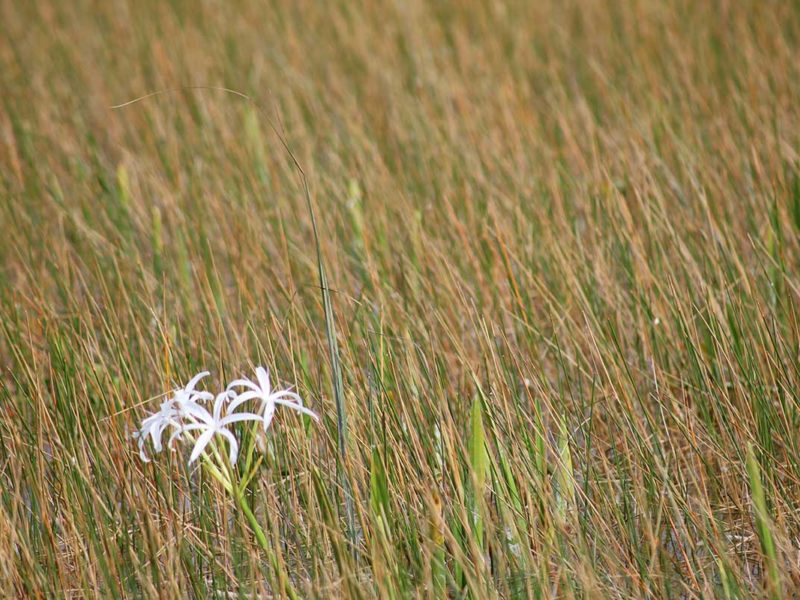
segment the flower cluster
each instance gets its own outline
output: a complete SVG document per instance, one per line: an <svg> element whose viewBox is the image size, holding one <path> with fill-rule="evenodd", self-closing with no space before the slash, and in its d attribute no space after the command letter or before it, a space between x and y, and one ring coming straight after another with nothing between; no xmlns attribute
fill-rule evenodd
<svg viewBox="0 0 800 600"><path fill-rule="evenodd" d="M284 406L318 420L317 415L303 405L300 396L288 389L272 391L269 374L263 367L256 368L256 382L245 378L232 381L225 390L216 395L195 389L199 381L210 374L202 372L193 377L185 387L175 391L170 399L162 403L159 411L145 418L142 422L140 430L135 433L141 458L146 462L150 461L145 451L146 440L151 439L154 454L163 450L162 439L166 432L172 431L166 446L171 447L176 440L183 438L193 441L194 447L189 460L190 464L200 457L217 435L228 442L230 465L235 464L240 444L229 427L235 423L247 421L261 421L265 432L270 427L277 406ZM261 403L253 412L239 410L255 402Z"/></svg>

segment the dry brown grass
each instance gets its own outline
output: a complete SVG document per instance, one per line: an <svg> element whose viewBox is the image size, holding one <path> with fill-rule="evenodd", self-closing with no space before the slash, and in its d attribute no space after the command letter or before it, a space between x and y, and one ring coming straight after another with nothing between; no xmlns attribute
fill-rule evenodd
<svg viewBox="0 0 800 600"><path fill-rule="evenodd" d="M773 1L397 2L146 2L0 2L0 349L0 588L20 597L196 597L279 594L278 570L287 574L301 597L736 597L789 595L800 582L798 403L800 256L800 11L797 3ZM270 566L224 493L176 455L143 466L128 435L159 394L206 366L218 381L266 363L325 417L317 428L283 417L272 432L271 452L252 496L279 560ZM274 125L308 175L335 315L349 427L345 472L353 487L356 535L346 528L330 361L311 222L300 181ZM117 109L109 108L155 91L160 93Z"/></svg>

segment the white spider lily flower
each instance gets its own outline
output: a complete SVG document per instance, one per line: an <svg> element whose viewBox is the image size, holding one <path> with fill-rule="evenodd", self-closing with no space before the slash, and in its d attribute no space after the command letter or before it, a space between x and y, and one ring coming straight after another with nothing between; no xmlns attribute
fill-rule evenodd
<svg viewBox="0 0 800 600"><path fill-rule="evenodd" d="M272 391L269 374L267 370L260 366L255 369L258 383L246 378L239 379L230 383L227 389L229 393L238 388L246 388L247 391L237 394L228 407L228 412L232 413L237 407L246 402L253 399L261 399L261 408L264 430L268 429L274 416L276 406L281 405L307 415L315 420L319 421L317 414L305 407L299 395L289 389Z"/></svg>
<svg viewBox="0 0 800 600"><path fill-rule="evenodd" d="M169 441L170 446L178 438L188 431L202 431L196 441L188 463L190 464L200 457L208 445L217 434L225 438L229 445L229 457L231 465L235 464L237 459L239 444L237 439L227 427L233 423L245 421L261 421L262 417L256 414L243 412L234 414L230 408L227 415L222 417L222 409L226 402L232 399L231 405L235 402L236 394L228 390L217 395L214 404L212 414L200 404L193 403L186 406L187 417L191 422L182 425L172 435Z"/></svg>
<svg viewBox="0 0 800 600"><path fill-rule="evenodd" d="M151 415L143 420L139 431L133 435L138 441L140 457L145 462L151 462L145 452L144 447L147 437L151 438L154 454L160 453L163 449L161 439L164 432L168 427L180 428L182 425L181 421L192 411L194 406L199 406L196 402L213 399L213 395L208 392L196 391L195 388L199 381L210 374L205 371L194 376L184 388L175 391L172 398L162 403L159 411Z"/></svg>
<svg viewBox="0 0 800 600"><path fill-rule="evenodd" d="M134 432L133 437L137 439L141 461L148 462L151 460L147 455L144 448L147 437L150 436L152 442L154 454L160 453L162 449L161 438L166 428L171 425L180 426L179 422L175 418L175 412L172 405L172 399L161 404L160 411L149 416L143 420L139 431Z"/></svg>
<svg viewBox="0 0 800 600"><path fill-rule="evenodd" d="M138 441L140 456L145 463L150 461L145 450L145 444L148 438L152 441L154 455L162 451L162 437L167 429L173 429L167 445L171 447L175 441L184 436L194 444L189 461L189 465L202 456L217 435L228 442L229 464L234 465L238 457L239 443L230 426L238 422L255 421L262 423L265 431L269 428L277 405L282 405L319 420L316 414L304 406L299 395L289 390L272 390L268 372L261 366L256 369L258 384L248 379L240 379L231 383L225 391L215 396L208 392L195 390L198 382L210 373L206 372L199 373L183 388L175 391L172 398L162 403L159 411L145 418L134 436ZM260 410L255 412L236 412L245 402L256 399L261 401ZM245 388L244 393L237 393L236 388ZM219 455L214 451L214 458L219 460ZM213 400L213 405L203 404Z"/></svg>

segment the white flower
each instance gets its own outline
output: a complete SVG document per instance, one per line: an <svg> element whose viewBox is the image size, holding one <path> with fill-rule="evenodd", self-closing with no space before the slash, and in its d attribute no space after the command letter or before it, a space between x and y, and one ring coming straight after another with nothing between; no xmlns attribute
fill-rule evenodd
<svg viewBox="0 0 800 600"><path fill-rule="evenodd" d="M261 399L261 412L265 431L269 428L275 412L276 406L281 405L307 415L318 422L319 418L314 412L303 406L302 400L299 395L289 389L272 391L268 371L259 365L256 369L257 384L251 380L245 378L236 380L230 383L227 389L230 394L237 386L249 390L239 394L229 403L228 413L232 413L235 409L243 403L253 399Z"/></svg>
<svg viewBox="0 0 800 600"><path fill-rule="evenodd" d="M149 434L152 442L154 453L160 453L162 449L161 439L164 432L168 427L180 428L182 426L181 419L185 418L188 413L192 411L194 406L199 406L196 402L213 399L213 395L208 392L195 391L195 387L200 380L210 374L206 371L196 374L183 389L176 390L172 398L162 403L158 412L151 415L143 420L139 431L134 434L138 441L140 456L144 462L151 462L144 450L146 440Z"/></svg>
<svg viewBox="0 0 800 600"><path fill-rule="evenodd" d="M257 367L256 372L258 384L248 379L242 379L232 382L225 391L215 396L209 392L194 390L198 382L210 373L202 372L193 377L185 387L174 392L172 398L162 403L159 411L142 420L141 428L134 435L138 442L140 456L145 463L150 461L144 449L147 439L151 439L154 455L162 451L162 436L169 428L174 429L167 445L171 446L176 440L184 436L193 442L194 446L189 460L190 464L202 455L217 435L228 441L230 465L235 464L240 444L229 427L236 422L257 421L262 423L265 431L270 425L277 405L286 406L318 420L317 415L303 406L301 398L289 389L272 391L268 373L263 367ZM246 402L254 399L261 400L260 412L235 412ZM213 407L208 407L202 403L213 400ZM237 393L236 388L247 388L242 394Z"/></svg>
<svg viewBox="0 0 800 600"><path fill-rule="evenodd" d="M231 465L235 463L238 455L238 440L227 427L233 423L245 421L260 421L263 417L252 413L235 413L229 408L227 416L222 417L222 409L227 400L232 400L237 397L233 392L228 391L218 394L215 400L212 414L204 407L195 403L189 406L187 410L187 417L191 422L183 425L171 435L169 446L176 439L188 431L203 431L195 441L195 445L189 460L189 465L200 456L216 434L221 435L229 442L229 457Z"/></svg>

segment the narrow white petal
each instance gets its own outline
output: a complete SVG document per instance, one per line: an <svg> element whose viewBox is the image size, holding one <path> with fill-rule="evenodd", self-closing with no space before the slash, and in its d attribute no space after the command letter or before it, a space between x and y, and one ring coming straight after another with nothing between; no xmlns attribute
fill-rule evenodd
<svg viewBox="0 0 800 600"><path fill-rule="evenodd" d="M151 426L156 423L168 416L173 412L171 408L160 411L149 416L142 421L142 429Z"/></svg>
<svg viewBox="0 0 800 600"><path fill-rule="evenodd" d="M213 418L214 422L218 422L221 416L222 408L229 397L227 391L221 393L217 395L214 405L213 411Z"/></svg>
<svg viewBox="0 0 800 600"><path fill-rule="evenodd" d="M172 446L175 440L186 432L194 430L208 429L208 426L201 424L189 424L185 425L173 432L168 441L167 446L168 448Z"/></svg>
<svg viewBox="0 0 800 600"><path fill-rule="evenodd" d="M218 429L217 432L228 439L230 447L229 452L229 456L231 465L235 464L237 459L238 451L238 442L234 435L230 431L226 429Z"/></svg>
<svg viewBox="0 0 800 600"><path fill-rule="evenodd" d="M238 379L231 382L227 387L228 390L238 387L244 387L249 389L253 391L259 391L258 387L255 383L248 379Z"/></svg>
<svg viewBox="0 0 800 600"><path fill-rule="evenodd" d="M229 415L219 421L218 426L223 427L236 422L249 421L260 421L264 418L262 416L252 413L237 413L235 414Z"/></svg>
<svg viewBox="0 0 800 600"><path fill-rule="evenodd" d="M143 420L140 429L136 433L137 438L140 439L146 438L149 434L149 432L152 427L154 420L148 419Z"/></svg>
<svg viewBox="0 0 800 600"><path fill-rule="evenodd" d="M161 440L163 433L166 428L166 423L161 422L154 430L153 443L155 453L159 453L163 450Z"/></svg>
<svg viewBox="0 0 800 600"><path fill-rule="evenodd" d="M215 397L212 393L205 391L200 392L198 391L193 391L189 397L189 401L195 402L199 402L211 400Z"/></svg>
<svg viewBox="0 0 800 600"><path fill-rule="evenodd" d="M203 371L194 376L185 387L184 390L190 394L199 381L211 373L207 371Z"/></svg>
<svg viewBox="0 0 800 600"><path fill-rule="evenodd" d="M210 412L202 406L195 403L188 403L183 406L184 413L209 425L213 424L214 420Z"/></svg>
<svg viewBox="0 0 800 600"><path fill-rule="evenodd" d="M260 393L252 391L248 391L238 395L228 406L227 412L229 414L235 411L237 407L246 402L252 399L261 397Z"/></svg>
<svg viewBox="0 0 800 600"><path fill-rule="evenodd" d="M145 436L140 436L138 441L139 451L140 457L142 461L146 463L150 462L150 458L146 455L144 447L145 445Z"/></svg>
<svg viewBox="0 0 800 600"><path fill-rule="evenodd" d="M263 393L269 394L271 389L270 384L269 374L267 370L260 366L256 369L256 373L259 384Z"/></svg>
<svg viewBox="0 0 800 600"><path fill-rule="evenodd" d="M170 437L167 443L167 448L171 449L175 440L183 434L186 430L186 428L182 428L184 429L179 429L173 432L173 433Z"/></svg>
<svg viewBox="0 0 800 600"><path fill-rule="evenodd" d="M183 426L180 431L184 432L196 430L206 430L213 429L213 425L211 426L207 425L203 423L196 423L192 424L188 424Z"/></svg>
<svg viewBox="0 0 800 600"><path fill-rule="evenodd" d="M148 434L154 447L158 444L157 440L158 435L157 428L160 424L158 422L151 425L148 431Z"/></svg>
<svg viewBox="0 0 800 600"><path fill-rule="evenodd" d="M264 408L264 415L263 417L264 427L265 432L269 427L274 416L275 410L275 403L267 403Z"/></svg>
<svg viewBox="0 0 800 600"><path fill-rule="evenodd" d="M276 405L281 405L307 415L317 421L319 421L318 415L309 409L299 404L279 399L274 401Z"/></svg>
<svg viewBox="0 0 800 600"><path fill-rule="evenodd" d="M214 429L208 429L199 437L192 452L190 457L189 464L195 461L202 453L211 440L214 434Z"/></svg>
<svg viewBox="0 0 800 600"><path fill-rule="evenodd" d="M156 453L161 452L161 437L166 426L166 422L162 419L161 421L154 423L150 430L150 435L153 446Z"/></svg>
<svg viewBox="0 0 800 600"><path fill-rule="evenodd" d="M180 423L173 416L174 411L169 411L166 413L158 413L149 417L143 422L143 426L137 433L138 442L141 451L144 446L149 437L153 447L153 453L156 454L162 451L162 444L161 439L167 427L180 427Z"/></svg>
<svg viewBox="0 0 800 600"><path fill-rule="evenodd" d="M271 394L271 398L277 401L278 399L287 398L293 399L297 404L303 405L303 402L301 398L298 394L287 389L285 390L277 391Z"/></svg>
<svg viewBox="0 0 800 600"><path fill-rule="evenodd" d="M141 426L141 430L147 429L149 425L158 420L162 417L162 413L158 412L160 413L155 413L149 416L142 420Z"/></svg>

